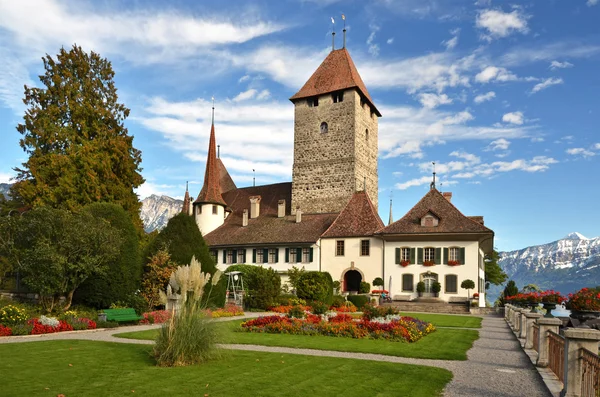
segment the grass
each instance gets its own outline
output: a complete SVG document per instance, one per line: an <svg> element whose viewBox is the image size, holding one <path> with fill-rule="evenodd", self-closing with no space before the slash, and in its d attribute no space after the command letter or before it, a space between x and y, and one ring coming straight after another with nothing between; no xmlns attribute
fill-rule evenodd
<svg viewBox="0 0 600 397"><path fill-rule="evenodd" d="M450 329L439 329L415 343L392 342L384 340L340 338L325 336L316 336L236 332L242 321L238 320L219 323L223 343L242 344L252 344L270 346L277 346L365 353L373 353L403 357L451 360L467 360L466 353L472 346L474 341L478 339L479 333L474 330ZM149 330L137 332L122 333L114 336L125 338L155 340L158 330Z"/></svg>
<svg viewBox="0 0 600 397"><path fill-rule="evenodd" d="M2 377L2 395L53 396L60 394L67 396L119 396L123 395L166 396L218 396L249 395L256 396L343 395L347 397L368 395L373 396L408 395L417 397L438 396L452 377L451 372L438 368L371 361L257 352L225 351L222 359L195 366L171 368L156 367L149 355L150 346L88 341L65 340L0 345L0 366Z"/></svg>
<svg viewBox="0 0 600 397"><path fill-rule="evenodd" d="M482 318L480 317L464 315L447 315L441 314L419 313L412 313L402 312L401 315L417 318L421 320L429 322L439 327L452 327L475 328L481 328Z"/></svg>

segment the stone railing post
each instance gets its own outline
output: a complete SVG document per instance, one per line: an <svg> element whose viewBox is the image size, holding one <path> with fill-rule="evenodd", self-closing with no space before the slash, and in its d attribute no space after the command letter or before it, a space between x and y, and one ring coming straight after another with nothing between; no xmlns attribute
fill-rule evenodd
<svg viewBox="0 0 600 397"><path fill-rule="evenodd" d="M512 305L510 304L505 304L505 319L510 325L510 318L512 311Z"/></svg>
<svg viewBox="0 0 600 397"><path fill-rule="evenodd" d="M564 387L561 396L568 397L577 397L581 396L582 388L582 362L580 356L582 347L593 352L597 352L600 340L600 331L590 329L574 328L570 328L565 330L564 334L565 338Z"/></svg>
<svg viewBox="0 0 600 397"><path fill-rule="evenodd" d="M562 320L555 318L543 318L543 317L536 320L539 327L539 332L538 355L536 366L541 367L547 367L549 364L549 344L548 331L551 331L557 333L559 332L559 326L562 325Z"/></svg>
<svg viewBox="0 0 600 397"><path fill-rule="evenodd" d="M528 349L533 349L533 330L536 319L543 317L543 315L538 313L525 313L526 321L526 327L525 325L526 332L525 337L526 339L524 348Z"/></svg>
<svg viewBox="0 0 600 397"><path fill-rule="evenodd" d="M526 326L526 315L530 313L530 311L526 309L521 312L520 319L520 324L518 336L520 339L524 339L526 336L527 327Z"/></svg>
<svg viewBox="0 0 600 397"><path fill-rule="evenodd" d="M514 329L517 334L518 337L520 337L521 323L521 316L525 309L524 308L520 308L516 310L515 317L515 325Z"/></svg>
<svg viewBox="0 0 600 397"><path fill-rule="evenodd" d="M520 315L520 312L521 308L518 308L518 307L513 310L511 318L511 324L512 328L514 331L518 331L518 322L517 320Z"/></svg>

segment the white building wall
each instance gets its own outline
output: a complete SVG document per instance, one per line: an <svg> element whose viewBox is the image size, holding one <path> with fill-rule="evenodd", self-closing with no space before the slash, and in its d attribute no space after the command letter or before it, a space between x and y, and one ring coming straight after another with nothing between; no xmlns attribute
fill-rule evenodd
<svg viewBox="0 0 600 397"><path fill-rule="evenodd" d="M361 238L329 238L320 240L322 249L321 264L321 270L330 273L334 281L339 281L343 286L344 275L346 271L353 268L361 273L364 281L368 282L373 290L372 282L375 277L383 277L382 272L382 258L383 252L382 247L383 243L381 239L375 238L363 237ZM361 256L361 240L370 240L370 256ZM343 256L336 256L336 245L339 240L344 241L345 248Z"/></svg>
<svg viewBox="0 0 600 397"><path fill-rule="evenodd" d="M199 204L194 206L193 210L194 212L194 217L197 225L203 236L211 232L223 224L225 219L225 207L221 205L211 204ZM216 215L213 211L213 206L217 208ZM201 207L201 213L199 210Z"/></svg>
<svg viewBox="0 0 600 397"><path fill-rule="evenodd" d="M444 300L449 301L451 297L462 297L467 298L469 292L471 294L478 291L478 282L480 273L479 264L479 245L477 241L448 241L440 242L416 241L395 242L387 241L385 244L385 287L389 290L389 278L392 277L392 287L390 291L390 296L401 295L410 295L411 300L417 297L416 286L421 279L422 274L429 272L437 274L442 287L438 297ZM450 266L446 264L447 260L442 258L442 264L431 266L427 266L416 264L411 264L405 267L395 263L395 248L424 248L431 247L440 248L443 256L443 248L456 247L465 247L465 264L456 266ZM445 293L445 275L457 275L457 293ZM408 292L402 291L402 274L413 274L413 292ZM469 278L475 282L475 289L468 292L460 287L461 282ZM415 263L417 260L417 255L415 251Z"/></svg>

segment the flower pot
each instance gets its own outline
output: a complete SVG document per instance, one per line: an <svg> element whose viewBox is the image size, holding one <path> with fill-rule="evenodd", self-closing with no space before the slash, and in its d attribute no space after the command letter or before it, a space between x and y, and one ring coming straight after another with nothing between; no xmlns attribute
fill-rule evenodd
<svg viewBox="0 0 600 397"><path fill-rule="evenodd" d="M543 307L546 311L546 313L544 316L544 317L549 318L554 318L554 315L550 312L556 308L556 303L548 302L542 302L543 306Z"/></svg>
<svg viewBox="0 0 600 397"><path fill-rule="evenodd" d="M528 303L528 305L530 309L530 313L538 313L538 311L539 303Z"/></svg>
<svg viewBox="0 0 600 397"><path fill-rule="evenodd" d="M592 320L600 318L600 312L596 311L586 311L578 310L580 311L572 310L571 311L570 317L576 319L580 322L580 325L585 325L585 321Z"/></svg>

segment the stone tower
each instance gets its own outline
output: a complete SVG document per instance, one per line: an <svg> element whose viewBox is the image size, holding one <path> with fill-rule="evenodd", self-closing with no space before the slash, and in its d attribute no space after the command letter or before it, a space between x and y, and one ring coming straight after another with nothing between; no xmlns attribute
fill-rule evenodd
<svg viewBox="0 0 600 397"><path fill-rule="evenodd" d="M299 207L305 213L341 212L355 191L366 190L376 209L378 204L378 176L377 167L378 145L378 117L382 117L374 104L347 50L343 48L331 52L302 88L290 100L295 104L294 138L294 156L292 190L292 213Z"/></svg>

